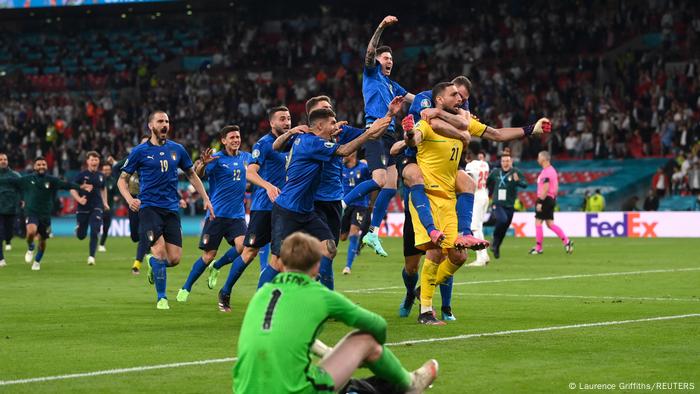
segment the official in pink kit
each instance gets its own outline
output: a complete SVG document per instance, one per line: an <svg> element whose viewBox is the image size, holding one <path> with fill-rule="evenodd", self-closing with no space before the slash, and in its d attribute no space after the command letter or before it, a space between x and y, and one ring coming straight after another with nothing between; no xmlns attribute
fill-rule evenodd
<svg viewBox="0 0 700 394"><path fill-rule="evenodd" d="M531 249L529 253L534 255L543 253L543 231L542 222L544 221L549 229L553 231L563 242L566 253L573 254L573 242L567 237L562 229L554 223L554 212L558 190L558 175L555 169L551 164L551 155L546 151L541 151L538 155L538 163L543 169L538 176L537 181L537 199L535 216L536 220L536 246Z"/></svg>

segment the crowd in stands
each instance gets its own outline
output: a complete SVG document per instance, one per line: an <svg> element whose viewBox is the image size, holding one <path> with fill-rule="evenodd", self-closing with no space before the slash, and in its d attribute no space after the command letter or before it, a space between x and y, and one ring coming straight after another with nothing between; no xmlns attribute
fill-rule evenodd
<svg viewBox="0 0 700 394"><path fill-rule="evenodd" d="M294 121L303 121L305 99L316 94L333 96L338 116L354 125L363 125L362 66L366 44L383 14L354 9L351 5L338 5L300 14L288 9L285 17L260 23L262 10L242 9L231 15L193 17L187 28L157 28L146 20L130 30L93 26L87 31L60 30L29 35L15 31L1 36L0 67L0 150L7 151L12 166L24 170L35 156L46 155L51 170L57 174L79 169L87 150L97 150L105 156L123 157L145 132L146 113L158 107L170 113L174 139L186 145L195 157L202 147L214 143L216 131L227 123L238 123L244 132L243 149L248 149L268 128L265 109L283 103L292 110ZM697 54L700 50L700 2L653 0L642 2L604 1L479 4L465 6L463 2L450 0L412 6L396 5L399 24L386 30L381 41L393 47L396 66L391 76L411 92L429 89L436 82L464 74L475 83L469 105L482 122L498 128L530 124L543 114L553 119L552 136L509 143L515 159L532 159L540 149L548 149L559 158L631 158L680 155L687 158L653 184L667 193L698 192L697 158L700 135L700 83ZM481 146L492 155L503 149L502 145L484 141ZM203 60L191 70L184 70L184 56ZM21 67L2 72L11 62L22 62Z"/></svg>

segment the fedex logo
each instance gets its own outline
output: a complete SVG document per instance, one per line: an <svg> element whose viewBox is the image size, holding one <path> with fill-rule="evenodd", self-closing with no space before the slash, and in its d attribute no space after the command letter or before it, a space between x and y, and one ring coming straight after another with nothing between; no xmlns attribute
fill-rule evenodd
<svg viewBox="0 0 700 394"><path fill-rule="evenodd" d="M644 222L640 221L640 213L622 213L622 221L617 222L599 221L599 214L586 214L586 237L594 236L594 230L599 237L627 237L634 238L645 237L656 238L657 236L655 228L659 222Z"/></svg>

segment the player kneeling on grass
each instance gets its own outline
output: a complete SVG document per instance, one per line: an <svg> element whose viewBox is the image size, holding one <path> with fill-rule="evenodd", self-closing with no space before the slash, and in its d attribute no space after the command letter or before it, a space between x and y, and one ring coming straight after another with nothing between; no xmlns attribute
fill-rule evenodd
<svg viewBox="0 0 700 394"><path fill-rule="evenodd" d="M396 392L420 393L431 384L437 375L438 365L435 360L428 360L423 366L412 373L407 372L391 351L383 345L386 338L386 321L380 316L356 305L342 295L328 289L314 279L319 274L321 242L306 234L296 232L287 237L282 243L280 257L285 271L257 291L250 302L243 321L238 343L239 358L233 369L233 388L236 393L302 393L335 392L344 387L356 369L362 366L368 367L382 384L381 393ZM326 353L318 365L311 365L312 346L322 326L330 317L358 329L350 333L331 350Z"/></svg>

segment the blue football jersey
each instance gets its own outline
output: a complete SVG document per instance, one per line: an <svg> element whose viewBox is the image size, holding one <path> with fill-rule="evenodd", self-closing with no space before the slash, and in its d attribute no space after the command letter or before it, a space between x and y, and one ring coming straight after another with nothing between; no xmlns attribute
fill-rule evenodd
<svg viewBox="0 0 700 394"><path fill-rule="evenodd" d="M285 183L285 168L288 154L275 151L272 146L276 137L269 133L259 139L257 143L253 146L251 164L256 164L260 166L258 173L266 181L274 185L281 190ZM255 185L252 199L251 210L268 211L272 209L272 204L265 189Z"/></svg>
<svg viewBox="0 0 700 394"><path fill-rule="evenodd" d="M343 164L343 193L346 194L350 192L357 185L367 180L371 179L371 174L366 163L357 160L357 164L353 167L348 167ZM365 195L359 202L352 204L354 206L369 207L369 195Z"/></svg>
<svg viewBox="0 0 700 394"><path fill-rule="evenodd" d="M103 209L104 206L101 193L104 188L104 175L98 171L92 172L86 170L81 172L74 178L73 182L80 185L85 184L89 184L93 186L92 192L87 192L81 189L77 191L81 196L85 196L87 199L86 205L78 205L77 212L86 212L96 208Z"/></svg>
<svg viewBox="0 0 700 394"><path fill-rule="evenodd" d="M370 125L377 119L384 117L387 113L390 102L397 96L404 96L408 93L403 87L383 74L381 70L381 66L378 62L372 67L364 67L363 76L363 84L362 89L365 107L365 119L366 125ZM394 118L387 130L394 131Z"/></svg>
<svg viewBox="0 0 700 394"><path fill-rule="evenodd" d="M279 206L288 210L300 213L311 213L314 209L314 196L320 182L323 165L331 160L340 145L334 142L325 140L311 133L301 134L295 139L289 155L286 177L286 181L276 202Z"/></svg>
<svg viewBox="0 0 700 394"><path fill-rule="evenodd" d="M322 171L320 184L314 196L315 201L338 201L342 200L344 196L342 178L344 165L342 157L335 155L328 162L324 163ZM352 127L346 125L342 127L341 133L337 136L338 144L343 145L350 142L363 134L364 130Z"/></svg>
<svg viewBox="0 0 700 394"><path fill-rule="evenodd" d="M157 207L177 212L179 208L178 179L178 168L184 171L191 169L193 164L189 155L181 144L168 140L161 146L153 145L149 140L133 148L121 170L128 174L139 172L140 188L138 197L141 201L141 207Z"/></svg>
<svg viewBox="0 0 700 394"><path fill-rule="evenodd" d="M246 183L247 165L251 163L252 158L251 153L240 151L234 156L229 155L224 151L220 151L211 156L219 158L209 163L205 168L205 173L208 178L209 184L209 192L211 201L215 216L225 218L237 219L245 217L245 207L244 202ZM209 217L208 210L205 217Z"/></svg>

